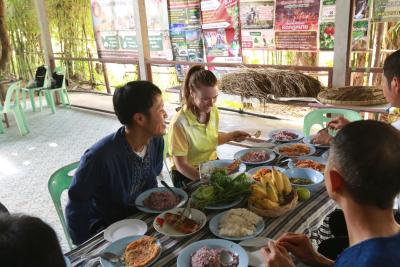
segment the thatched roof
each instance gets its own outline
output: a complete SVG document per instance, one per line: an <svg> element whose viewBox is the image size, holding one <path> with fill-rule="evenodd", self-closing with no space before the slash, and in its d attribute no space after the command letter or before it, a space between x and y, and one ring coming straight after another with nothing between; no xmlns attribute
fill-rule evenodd
<svg viewBox="0 0 400 267"><path fill-rule="evenodd" d="M316 79L312 77L296 71L285 70L281 70L270 68L243 68L236 72L226 74L221 78L219 88L225 93L243 96L247 98L252 97L262 100L269 100L268 95L273 95L276 97L316 97L322 88L320 82Z"/></svg>

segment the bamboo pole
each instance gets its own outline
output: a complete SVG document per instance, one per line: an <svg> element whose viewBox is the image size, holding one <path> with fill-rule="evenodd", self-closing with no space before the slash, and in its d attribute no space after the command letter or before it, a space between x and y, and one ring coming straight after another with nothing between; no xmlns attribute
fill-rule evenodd
<svg viewBox="0 0 400 267"><path fill-rule="evenodd" d="M373 62L373 67L379 67L381 57L381 53L383 37L384 27L384 23L377 23L376 26L373 54L372 58ZM372 84L375 85L377 80L377 75L375 72L372 76Z"/></svg>

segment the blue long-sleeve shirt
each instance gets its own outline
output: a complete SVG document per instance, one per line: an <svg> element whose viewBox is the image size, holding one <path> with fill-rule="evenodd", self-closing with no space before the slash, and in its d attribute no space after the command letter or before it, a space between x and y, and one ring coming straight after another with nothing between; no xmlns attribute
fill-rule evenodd
<svg viewBox="0 0 400 267"><path fill-rule="evenodd" d="M86 151L82 157L78 168L75 174L68 192L69 200L66 209L66 217L69 230L72 239L75 244L80 244L96 233L113 223L135 213L134 201L139 194L144 191L151 188L157 187L156 176L161 173L163 165L163 151L164 145L162 137L156 137L152 139L148 145L145 156L142 158L133 152L125 137L125 130L122 126L118 131L100 140Z"/></svg>
<svg viewBox="0 0 400 267"><path fill-rule="evenodd" d="M363 241L348 248L341 253L335 263L334 267L374 267L378 266L391 267L400 266L400 255L398 251L400 244L400 234L396 234L396 235L388 237L381 237L373 238Z"/></svg>

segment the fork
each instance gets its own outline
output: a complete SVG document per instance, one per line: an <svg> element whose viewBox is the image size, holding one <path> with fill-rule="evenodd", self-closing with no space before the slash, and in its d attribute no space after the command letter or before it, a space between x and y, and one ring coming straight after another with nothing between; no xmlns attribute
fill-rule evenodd
<svg viewBox="0 0 400 267"><path fill-rule="evenodd" d="M191 198L189 198L184 209L182 213L182 215L188 218L191 218L192 213L191 210ZM187 211L187 216L186 214Z"/></svg>

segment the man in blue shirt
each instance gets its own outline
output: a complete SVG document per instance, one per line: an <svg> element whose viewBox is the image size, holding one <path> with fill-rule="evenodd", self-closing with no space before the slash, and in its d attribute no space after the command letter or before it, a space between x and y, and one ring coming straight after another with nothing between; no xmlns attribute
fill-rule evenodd
<svg viewBox="0 0 400 267"><path fill-rule="evenodd" d="M139 194L148 189L157 187L156 176L161 173L163 165L163 153L164 145L162 136L166 130L165 120L167 116L164 107L160 89L148 81L136 81L128 83L115 91L113 98L114 110L119 120L124 126L114 133L103 138L87 150L82 157L79 165L68 192L69 199L66 209L66 215L69 231L74 244L79 244L85 241L93 235L115 222L135 213L134 201Z"/></svg>
<svg viewBox="0 0 400 267"><path fill-rule="evenodd" d="M328 194L342 208L347 226L350 247L341 253L335 262L323 256L314 250L308 238L304 234L286 233L275 242L271 242L262 251L267 266L294 266L287 252L291 252L304 263L310 266L370 267L381 266L389 267L394 266L399 266L400 258L398 251L400 244L400 226L395 220L392 208L394 199L400 191L400 132L391 125L382 122L366 120L349 123L335 136L331 144L329 157L325 172L325 183Z"/></svg>

